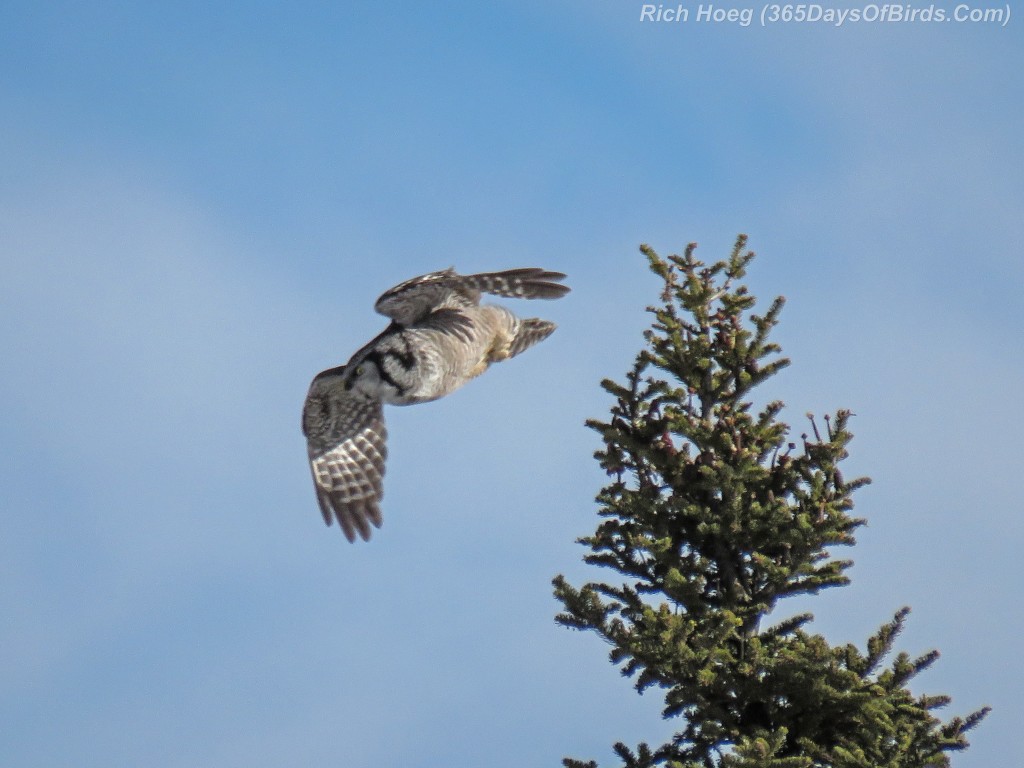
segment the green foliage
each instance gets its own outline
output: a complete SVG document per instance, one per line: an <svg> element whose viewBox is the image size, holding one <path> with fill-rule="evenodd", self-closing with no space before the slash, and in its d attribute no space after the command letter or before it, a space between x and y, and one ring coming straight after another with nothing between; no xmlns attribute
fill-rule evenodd
<svg viewBox="0 0 1024 768"><path fill-rule="evenodd" d="M911 768L948 765L947 752L967 747L964 734L984 717L988 709L943 723L931 715L948 697L914 697L905 685L937 659L936 651L914 660L902 653L880 671L908 614L905 608L868 640L864 654L852 645L835 647L803 628L813 617L804 613L762 630L761 623L782 598L846 584L851 561L833 558L829 548L854 544L854 532L864 521L850 516L853 493L870 481L865 477L846 481L839 468L851 439L848 410L823 417L824 428L808 413L808 432L791 441L788 426L778 419L784 404L773 400L755 413L749 393L789 363L768 338L785 302L778 297L763 315L752 314L756 299L739 282L753 256L741 235L728 259L708 266L694 258L694 244L681 256L660 257L648 246L640 248L665 286L645 343L624 383L606 380L601 384L615 399L609 422L589 421L605 444L595 455L612 480L596 496L602 521L593 535L579 540L590 549L584 561L618 571L625 583L589 583L577 589L559 575L553 582L563 609L556 621L568 627L595 632L611 645L610 658L641 692L655 686L664 691L664 718L681 718L686 725L661 747L614 745L624 768ZM597 768L596 763L565 759L566 768Z"/></svg>

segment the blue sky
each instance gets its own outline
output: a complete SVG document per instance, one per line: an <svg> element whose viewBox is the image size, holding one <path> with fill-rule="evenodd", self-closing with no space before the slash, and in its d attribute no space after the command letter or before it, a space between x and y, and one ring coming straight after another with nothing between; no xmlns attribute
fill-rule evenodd
<svg viewBox="0 0 1024 768"><path fill-rule="evenodd" d="M905 603L915 609L899 647L916 654L938 647L943 658L914 684L921 692L953 694L952 714L996 707L956 767L998 765L1019 743L1022 506L1019 494L1022 360L1024 56L1020 23L777 24L639 23L641 2L548 1L511 3L167 4L5 2L0 8L0 357L0 516L0 755L14 768L42 766L555 765L564 754L612 763L612 742L664 741L674 725L657 721L658 696L638 697L609 664L598 639L555 627L550 577L593 578L573 540L595 527L596 436L581 425L609 407L598 380L622 375L638 349L657 286L636 250L643 241L668 254L696 240L706 260L721 258L741 230L758 253L748 283L760 298L788 297L777 339L794 362L762 394L787 401L786 419L799 430L805 412L850 407L857 415L847 473L873 476L856 509L869 520L854 551L853 585L798 605L833 642L861 642ZM453 264L463 272L535 265L570 273L571 296L531 309L561 325L553 338L445 400L391 411L385 525L370 544L350 545L320 521L297 420L310 377L342 361L383 326L371 302L401 279Z"/></svg>

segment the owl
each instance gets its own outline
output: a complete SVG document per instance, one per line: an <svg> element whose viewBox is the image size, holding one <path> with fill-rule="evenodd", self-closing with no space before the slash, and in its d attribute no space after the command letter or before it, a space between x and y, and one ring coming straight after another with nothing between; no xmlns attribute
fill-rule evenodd
<svg viewBox="0 0 1024 768"><path fill-rule="evenodd" d="M348 541L369 540L373 526L381 527L380 507L387 451L383 404L408 405L435 400L451 393L495 363L512 358L551 334L557 326L551 322L535 318L521 319L502 306L480 305L481 294L528 299L557 299L571 290L558 282L566 275L537 268L514 269L500 272L460 275L451 268L407 280L386 292L376 300L375 310L392 321L388 327L353 355L345 365L323 371L313 379L304 404L302 422L319 507L328 526L336 520Z"/></svg>

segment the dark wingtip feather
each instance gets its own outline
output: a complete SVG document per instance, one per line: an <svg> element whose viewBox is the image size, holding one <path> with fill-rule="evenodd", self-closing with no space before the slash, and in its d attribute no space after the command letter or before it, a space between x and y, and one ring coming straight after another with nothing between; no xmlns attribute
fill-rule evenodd
<svg viewBox="0 0 1024 768"><path fill-rule="evenodd" d="M382 524L382 518L378 503L373 499L368 499L352 502L347 502L340 498L331 498L329 502L332 513L324 512L325 520L329 526L336 519L342 532L349 543L354 543L357 537L367 542L371 539L372 531L371 525L376 528L380 528ZM325 511L322 503L321 510Z"/></svg>
<svg viewBox="0 0 1024 768"><path fill-rule="evenodd" d="M340 511L335 515L343 534L350 544L355 542L356 534L355 530L349 517L345 512Z"/></svg>
<svg viewBox="0 0 1024 768"><path fill-rule="evenodd" d="M318 504L325 523L328 527L332 524L334 516L331 509L330 500L326 493L317 485L315 485Z"/></svg>
<svg viewBox="0 0 1024 768"><path fill-rule="evenodd" d="M529 299L555 299L560 298L570 292L571 288L558 282L568 277L565 273L544 270L540 268L522 269L522 280L524 285L529 286L531 292Z"/></svg>

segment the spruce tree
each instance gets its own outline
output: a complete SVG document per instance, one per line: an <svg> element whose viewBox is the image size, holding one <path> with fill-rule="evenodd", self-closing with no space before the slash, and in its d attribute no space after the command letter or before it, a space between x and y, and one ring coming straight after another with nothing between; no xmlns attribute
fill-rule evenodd
<svg viewBox="0 0 1024 768"><path fill-rule="evenodd" d="M588 421L605 443L595 455L611 479L596 497L602 521L593 535L578 540L590 550L584 561L618 571L624 583L590 583L575 589L560 575L553 582L563 609L556 621L568 627L595 632L611 645L610 658L641 692L656 686L664 691L664 718L677 718L683 726L661 747L614 745L625 768L665 765L677 768L913 768L949 765L948 753L968 747L964 734L984 717L988 708L942 723L932 712L950 702L947 696L914 696L907 683L937 659L934 651L915 659L901 652L887 662L909 611L903 607L868 640L863 651L854 645L834 646L808 630L809 612L778 620L773 613L782 599L847 584L850 560L834 558L829 549L854 543L854 531L865 521L851 516L853 495L869 478L845 479L839 468L851 440L849 410L818 420L808 413L806 432L794 440L779 416L784 404L776 399L754 413L750 393L789 363L769 337L785 301L779 296L762 315L752 313L756 300L740 282L753 255L740 235L729 259L708 266L696 259L692 243L682 256L661 257L645 245L641 249L664 288L643 348L623 383L601 382L615 400L609 421ZM596 763L566 758L566 768L596 768Z"/></svg>

